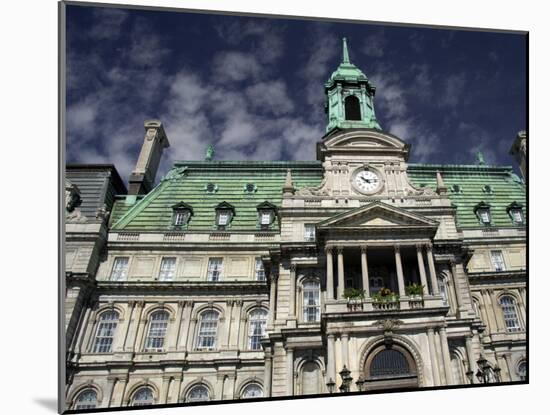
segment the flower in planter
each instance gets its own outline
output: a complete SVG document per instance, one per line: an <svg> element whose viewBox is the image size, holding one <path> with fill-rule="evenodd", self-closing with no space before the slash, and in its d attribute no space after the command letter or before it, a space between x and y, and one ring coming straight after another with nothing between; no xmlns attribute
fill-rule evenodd
<svg viewBox="0 0 550 415"><path fill-rule="evenodd" d="M410 284L409 284L405 287L405 291L408 296L423 296L424 288L424 286L420 284L414 283Z"/></svg>
<svg viewBox="0 0 550 415"><path fill-rule="evenodd" d="M344 291L344 297L345 297L349 299L364 299L365 295L365 291L350 287L351 288L346 288Z"/></svg>
<svg viewBox="0 0 550 415"><path fill-rule="evenodd" d="M376 302L388 302L397 301L399 298L399 296L388 288L384 288L386 287L380 289L377 293L373 294L372 299Z"/></svg>

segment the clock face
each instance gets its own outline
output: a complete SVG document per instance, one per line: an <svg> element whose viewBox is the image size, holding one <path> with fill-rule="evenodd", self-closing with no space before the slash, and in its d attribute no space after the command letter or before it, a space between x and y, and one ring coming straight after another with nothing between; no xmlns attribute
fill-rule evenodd
<svg viewBox="0 0 550 415"><path fill-rule="evenodd" d="M371 193L377 190L381 184L381 181L378 175L374 172L370 170L362 170L355 174L353 181L356 188L360 191L366 193Z"/></svg>

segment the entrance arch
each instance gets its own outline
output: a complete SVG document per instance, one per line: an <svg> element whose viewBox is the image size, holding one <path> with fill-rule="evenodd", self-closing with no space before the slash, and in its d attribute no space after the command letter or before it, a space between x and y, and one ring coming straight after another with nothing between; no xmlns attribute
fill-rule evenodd
<svg viewBox="0 0 550 415"><path fill-rule="evenodd" d="M388 344L383 342L373 347L367 355L364 363L363 370L365 381L365 390L379 390L415 388L419 387L418 370L417 365L413 356L406 348L399 344L393 343Z"/></svg>

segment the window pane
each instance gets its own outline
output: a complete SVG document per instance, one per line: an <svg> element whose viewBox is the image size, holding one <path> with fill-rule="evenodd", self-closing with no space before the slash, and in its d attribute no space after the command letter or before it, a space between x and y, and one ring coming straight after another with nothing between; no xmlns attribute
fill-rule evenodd
<svg viewBox="0 0 550 415"><path fill-rule="evenodd" d="M503 256L501 251L491 251L491 259L494 267L496 271L503 271L505 270L505 266Z"/></svg>
<svg viewBox="0 0 550 415"><path fill-rule="evenodd" d="M176 258L163 258L161 262L161 264L159 276L159 280L162 281L171 281L174 279L176 260Z"/></svg>
<svg viewBox="0 0 550 415"><path fill-rule="evenodd" d="M78 395L73 409L79 410L84 409L93 409L97 407L97 394L94 390L90 389L86 389Z"/></svg>
<svg viewBox="0 0 550 415"><path fill-rule="evenodd" d="M488 210L481 210L480 213L480 217L482 222L485 223L490 223L490 215Z"/></svg>
<svg viewBox="0 0 550 415"><path fill-rule="evenodd" d="M125 281L127 277L127 273L129 258L127 257L118 257L115 258L111 275L111 280L116 281Z"/></svg>
<svg viewBox="0 0 550 415"><path fill-rule="evenodd" d="M261 222L259 222L263 225L269 225L271 222L271 214L268 212L262 212L261 215Z"/></svg>
<svg viewBox="0 0 550 415"><path fill-rule="evenodd" d="M151 405L154 403L152 390L150 388L144 387L145 388L140 388L134 395L132 403L132 406L140 406Z"/></svg>
<svg viewBox="0 0 550 415"><path fill-rule="evenodd" d="M265 272L263 264L261 258L255 258L255 276L256 280L261 281L265 281Z"/></svg>
<svg viewBox="0 0 550 415"><path fill-rule="evenodd" d="M247 385L243 391L242 396L243 399L253 398L262 397L263 393L262 389L259 385L255 384L249 384L251 385Z"/></svg>
<svg viewBox="0 0 550 415"><path fill-rule="evenodd" d="M110 353L112 349L113 340L118 321L118 313L113 311L109 311L111 312L106 312L101 315L100 320L98 324L94 346L93 351L95 353Z"/></svg>
<svg viewBox="0 0 550 415"><path fill-rule="evenodd" d="M514 222L518 223L522 223L523 222L522 213L520 210L516 209L514 209L513 211L512 209L512 214Z"/></svg>
<svg viewBox="0 0 550 415"><path fill-rule="evenodd" d="M220 280L222 276L223 264L223 259L221 258L209 258L208 267L207 280L210 281L218 281Z"/></svg>
<svg viewBox="0 0 550 415"><path fill-rule="evenodd" d="M207 311L201 315L199 328L197 342L197 349L206 350L214 349L216 346L217 333L218 321L218 313L215 311Z"/></svg>
<svg viewBox="0 0 550 415"><path fill-rule="evenodd" d="M370 371L370 377L392 377L398 375L405 375L409 373L409 365L404 355L399 351L391 349L386 349L377 354L371 362Z"/></svg>
<svg viewBox="0 0 550 415"><path fill-rule="evenodd" d="M315 281L308 281L304 283L303 296L303 306L304 320L307 322L315 322L319 321L320 317L320 296L319 283Z"/></svg>
<svg viewBox="0 0 550 415"><path fill-rule="evenodd" d="M165 335L167 330L168 320L168 314L162 311L160 312L156 312L151 315L145 349L148 351L163 351Z"/></svg>
<svg viewBox="0 0 550 415"><path fill-rule="evenodd" d="M519 364L518 369L518 374L520 378L520 380L526 380L526 374L527 370L526 363L527 362L523 361Z"/></svg>
<svg viewBox="0 0 550 415"><path fill-rule="evenodd" d="M267 311L259 309L261 310L255 310L250 313L249 324L249 350L262 350L261 341L262 337L264 337L265 333L265 329L267 321Z"/></svg>
<svg viewBox="0 0 550 415"><path fill-rule="evenodd" d="M209 401L209 393L207 388L203 385L197 385L192 388L189 392L187 398L187 402L194 402Z"/></svg>
<svg viewBox="0 0 550 415"><path fill-rule="evenodd" d="M220 211L222 212L219 212L218 220L218 224L221 225L228 225L229 213L225 211Z"/></svg>
<svg viewBox="0 0 550 415"><path fill-rule="evenodd" d="M307 241L314 241L315 239L315 225L309 224L305 224L304 231L304 239Z"/></svg>
<svg viewBox="0 0 550 415"><path fill-rule="evenodd" d="M516 332L521 330L517 310L516 302L511 296L505 296L500 299L500 303L503 313L503 315L507 331L510 332Z"/></svg>

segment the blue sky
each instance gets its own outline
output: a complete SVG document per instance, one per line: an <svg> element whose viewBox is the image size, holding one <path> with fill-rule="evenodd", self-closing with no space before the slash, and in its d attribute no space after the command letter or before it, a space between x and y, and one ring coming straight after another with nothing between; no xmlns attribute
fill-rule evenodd
<svg viewBox="0 0 550 415"><path fill-rule="evenodd" d="M477 151L482 151L488 164L516 165L508 152L517 131L526 128L526 36L515 34L278 19L74 6L67 6L67 162L114 163L125 180L137 159L144 135L143 120L157 118L163 122L171 147L165 150L159 174L165 173L175 160L201 160L209 143L215 146L217 160L315 160L315 145L325 133L324 95L323 84L341 60L341 37L347 37L352 62L361 68L376 88L375 107L378 120L384 130L398 136L412 145L410 162L474 164Z"/></svg>

